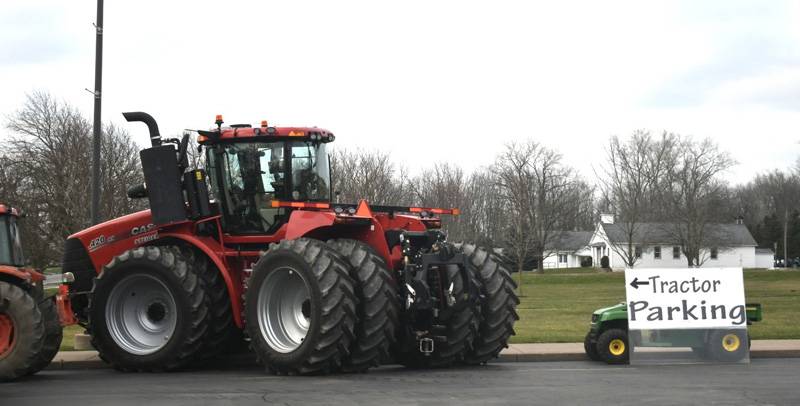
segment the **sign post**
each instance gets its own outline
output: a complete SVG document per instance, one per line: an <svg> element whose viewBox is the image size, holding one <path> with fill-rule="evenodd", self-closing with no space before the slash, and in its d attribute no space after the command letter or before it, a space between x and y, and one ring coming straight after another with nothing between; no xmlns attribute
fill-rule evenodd
<svg viewBox="0 0 800 406"><path fill-rule="evenodd" d="M688 361L749 362L747 323L742 268L712 268L650 269L626 269L625 275L629 337L631 348L630 363L656 363Z"/></svg>

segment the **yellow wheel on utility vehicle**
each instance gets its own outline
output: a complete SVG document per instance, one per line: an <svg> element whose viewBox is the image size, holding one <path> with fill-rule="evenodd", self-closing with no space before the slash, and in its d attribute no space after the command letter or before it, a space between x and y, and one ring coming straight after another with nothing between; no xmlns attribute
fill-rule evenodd
<svg viewBox="0 0 800 406"><path fill-rule="evenodd" d="M738 350L741 344L740 338L735 334L730 333L723 336L722 341L722 346L724 350L730 352L734 352Z"/></svg>
<svg viewBox="0 0 800 406"><path fill-rule="evenodd" d="M609 351L612 355L617 356L624 354L626 348L625 343L623 340L619 339L613 339L609 344Z"/></svg>

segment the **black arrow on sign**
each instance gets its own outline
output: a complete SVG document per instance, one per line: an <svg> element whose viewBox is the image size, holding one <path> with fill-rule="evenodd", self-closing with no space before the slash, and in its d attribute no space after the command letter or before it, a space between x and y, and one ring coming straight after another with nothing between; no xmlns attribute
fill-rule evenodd
<svg viewBox="0 0 800 406"><path fill-rule="evenodd" d="M651 283L648 281L638 281L638 277L635 277L635 278L630 284L631 287L638 289L639 286L642 285L648 285Z"/></svg>

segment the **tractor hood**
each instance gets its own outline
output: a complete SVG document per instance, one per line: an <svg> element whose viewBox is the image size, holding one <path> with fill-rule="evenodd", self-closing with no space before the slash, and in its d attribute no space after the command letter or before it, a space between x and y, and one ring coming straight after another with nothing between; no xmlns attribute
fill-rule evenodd
<svg viewBox="0 0 800 406"><path fill-rule="evenodd" d="M152 223L150 210L144 210L101 223L76 233L68 237L70 239L76 239L80 241L92 258L98 268L109 261L104 258L103 251L112 246L121 243L130 239L134 240L148 237L157 234L157 229Z"/></svg>

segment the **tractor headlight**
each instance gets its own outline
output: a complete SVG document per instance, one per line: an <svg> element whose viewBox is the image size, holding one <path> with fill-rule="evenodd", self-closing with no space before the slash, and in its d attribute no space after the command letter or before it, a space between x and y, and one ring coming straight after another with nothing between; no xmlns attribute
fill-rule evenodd
<svg viewBox="0 0 800 406"><path fill-rule="evenodd" d="M593 323L597 322L599 319L599 314L592 314L591 321Z"/></svg>

